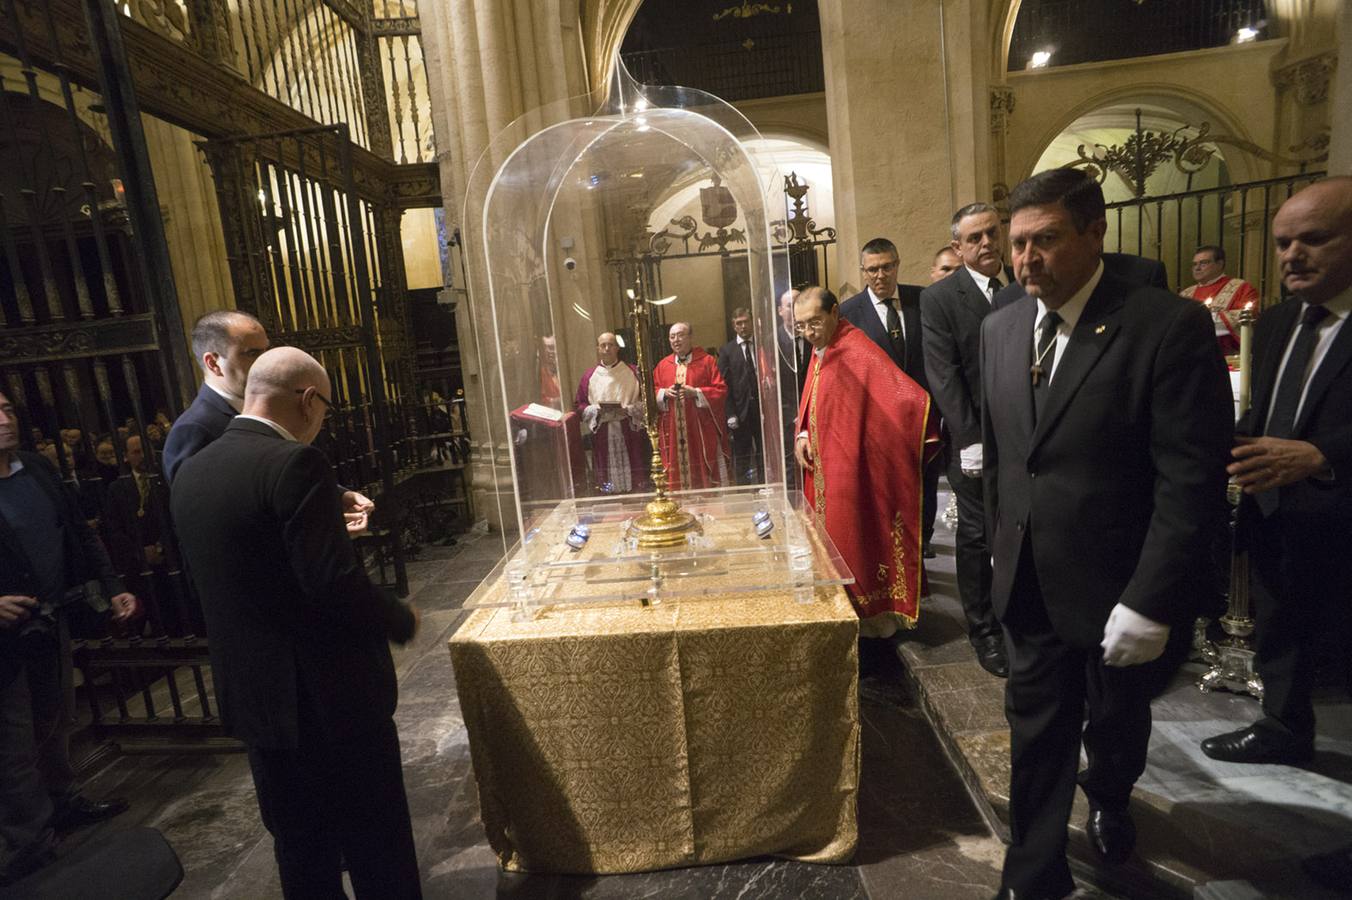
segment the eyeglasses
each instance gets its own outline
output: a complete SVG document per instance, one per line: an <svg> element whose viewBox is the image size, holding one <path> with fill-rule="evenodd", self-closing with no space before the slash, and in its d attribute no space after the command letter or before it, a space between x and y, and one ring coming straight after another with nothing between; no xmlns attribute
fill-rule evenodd
<svg viewBox="0 0 1352 900"><path fill-rule="evenodd" d="M862 272L870 276L875 276L879 274L892 272L896 270L898 266L898 261L891 262L867 267L861 267Z"/></svg>
<svg viewBox="0 0 1352 900"><path fill-rule="evenodd" d="M316 389L314 389L314 396L320 400L325 405L325 417L327 417L332 413L334 406L331 400L325 396ZM312 388L295 389L294 393L299 394L303 394Z"/></svg>
<svg viewBox="0 0 1352 900"><path fill-rule="evenodd" d="M816 332L822 329L826 320L824 316L817 316L805 322L799 322L795 323L794 330L796 334L802 334L809 331Z"/></svg>

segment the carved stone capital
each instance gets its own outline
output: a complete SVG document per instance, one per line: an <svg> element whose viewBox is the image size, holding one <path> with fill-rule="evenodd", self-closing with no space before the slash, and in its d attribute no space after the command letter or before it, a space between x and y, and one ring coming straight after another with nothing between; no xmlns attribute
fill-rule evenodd
<svg viewBox="0 0 1352 900"><path fill-rule="evenodd" d="M1332 74L1337 65L1337 53L1329 52L1298 61L1273 71L1273 79L1275 86L1280 90L1294 88L1297 101L1300 105L1311 106L1327 100Z"/></svg>
<svg viewBox="0 0 1352 900"><path fill-rule="evenodd" d="M1015 97L1013 91L1006 87L992 87L990 91L991 127L992 132L1002 132L1006 127L1009 116L1013 113L1015 106Z"/></svg>

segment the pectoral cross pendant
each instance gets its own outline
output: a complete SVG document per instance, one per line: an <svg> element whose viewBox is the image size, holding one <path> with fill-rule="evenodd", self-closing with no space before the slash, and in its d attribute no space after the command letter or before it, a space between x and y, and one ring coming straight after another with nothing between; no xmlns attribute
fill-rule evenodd
<svg viewBox="0 0 1352 900"><path fill-rule="evenodd" d="M1035 362L1030 367L1030 371L1032 378L1032 383L1035 388L1038 385L1043 372L1040 362Z"/></svg>

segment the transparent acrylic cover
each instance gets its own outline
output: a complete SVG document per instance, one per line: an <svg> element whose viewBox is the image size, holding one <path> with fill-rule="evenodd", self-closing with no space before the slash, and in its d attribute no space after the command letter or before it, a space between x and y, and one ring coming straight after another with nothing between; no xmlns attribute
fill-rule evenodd
<svg viewBox="0 0 1352 900"><path fill-rule="evenodd" d="M638 86L618 67L609 98L590 113L578 98L518 119L491 143L469 178L463 222L477 344L471 351L486 391L495 482L514 486L501 493L500 521L517 526L519 540L500 566L514 596L488 590L492 576L468 605L713 595L853 580L827 539L802 512L791 460L793 409L781 406L778 297L788 288L787 253L772 241L766 189L777 182L754 163L741 142L756 132L734 108L701 91ZM658 550L638 543L632 531L664 479L672 498L694 522L684 538ZM691 348L676 356L672 332L686 332ZM749 322L736 338L732 320Z"/></svg>

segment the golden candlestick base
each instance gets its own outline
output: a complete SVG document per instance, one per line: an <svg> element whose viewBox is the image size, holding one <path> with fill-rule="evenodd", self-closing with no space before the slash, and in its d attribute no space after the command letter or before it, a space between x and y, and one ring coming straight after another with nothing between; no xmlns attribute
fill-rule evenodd
<svg viewBox="0 0 1352 900"><path fill-rule="evenodd" d="M702 531L694 515L683 511L678 503L666 495L667 474L658 450L658 435L655 425L649 428L650 443L654 449L651 464L656 497L645 505L645 514L632 522L629 531L630 536L636 537L639 549L662 549L684 544L688 533Z"/></svg>
<svg viewBox="0 0 1352 900"><path fill-rule="evenodd" d="M639 549L652 549L665 548L685 544L688 532L701 530L694 516L680 509L679 504L665 496L659 496L645 506L645 515L632 522L630 534L636 535Z"/></svg>

